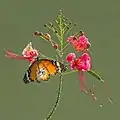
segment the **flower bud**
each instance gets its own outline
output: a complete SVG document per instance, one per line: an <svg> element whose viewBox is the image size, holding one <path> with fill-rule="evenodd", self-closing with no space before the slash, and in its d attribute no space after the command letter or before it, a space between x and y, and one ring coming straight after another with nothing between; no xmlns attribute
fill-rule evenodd
<svg viewBox="0 0 120 120"><path fill-rule="evenodd" d="M54 42L53 47L56 49L58 49L59 45L55 43Z"/></svg>
<svg viewBox="0 0 120 120"><path fill-rule="evenodd" d="M67 30L69 30L69 27L67 25Z"/></svg>
<svg viewBox="0 0 120 120"><path fill-rule="evenodd" d="M47 24L44 24L44 27L47 27Z"/></svg>
<svg viewBox="0 0 120 120"><path fill-rule="evenodd" d="M75 26L78 24L74 23L74 27Z"/></svg>
<svg viewBox="0 0 120 120"><path fill-rule="evenodd" d="M45 39L47 40L51 40L51 38L50 34L46 33L47 34L44 34Z"/></svg>
<svg viewBox="0 0 120 120"><path fill-rule="evenodd" d="M73 24L71 23L73 22L69 22L69 25Z"/></svg>
<svg viewBox="0 0 120 120"><path fill-rule="evenodd" d="M49 26L53 27L53 26L52 22L49 22Z"/></svg>
<svg viewBox="0 0 120 120"><path fill-rule="evenodd" d="M82 31L80 31L80 36L84 35L84 32Z"/></svg>
<svg viewBox="0 0 120 120"><path fill-rule="evenodd" d="M43 34L41 32L37 31L35 31L34 34L36 36L41 36Z"/></svg>
<svg viewBox="0 0 120 120"><path fill-rule="evenodd" d="M58 33L57 29L56 31L55 29L55 33Z"/></svg>
<svg viewBox="0 0 120 120"><path fill-rule="evenodd" d="M87 42L85 48L85 49L89 49L91 46L90 42Z"/></svg>

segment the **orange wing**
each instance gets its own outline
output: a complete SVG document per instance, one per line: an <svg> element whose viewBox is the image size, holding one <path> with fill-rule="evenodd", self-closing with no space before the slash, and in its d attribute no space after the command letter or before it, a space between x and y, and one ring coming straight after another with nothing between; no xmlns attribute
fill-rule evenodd
<svg viewBox="0 0 120 120"><path fill-rule="evenodd" d="M40 59L39 61L35 61L30 67L29 69L30 73L29 72L30 75L29 76L32 81L38 81L39 79L45 81L49 79L50 75L55 75L57 72L57 67L55 64L54 65L52 60L44 59Z"/></svg>

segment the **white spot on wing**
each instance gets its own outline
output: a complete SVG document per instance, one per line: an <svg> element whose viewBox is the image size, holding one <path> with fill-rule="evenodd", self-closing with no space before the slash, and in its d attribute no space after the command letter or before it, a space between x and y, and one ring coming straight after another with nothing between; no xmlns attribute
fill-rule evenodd
<svg viewBox="0 0 120 120"><path fill-rule="evenodd" d="M41 70L37 71L37 80L39 80L43 78L43 77L46 73L44 69L42 68L39 69Z"/></svg>

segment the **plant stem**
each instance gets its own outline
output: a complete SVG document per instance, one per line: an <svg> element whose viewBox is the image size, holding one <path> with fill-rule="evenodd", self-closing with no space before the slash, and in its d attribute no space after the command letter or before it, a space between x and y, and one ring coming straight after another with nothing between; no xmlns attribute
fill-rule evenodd
<svg viewBox="0 0 120 120"><path fill-rule="evenodd" d="M61 60L59 61L63 62L63 44L64 46L63 41L63 36L64 38L63 29L63 25L62 21L63 23L62 16L63 15L59 15L59 22L56 21L56 24L57 22L59 29L59 33L58 31L59 35L57 37L60 43L60 50L58 51L57 49L56 52ZM60 100L61 92L62 92L63 82L63 76L64 75L60 74L60 80L59 85L58 92L55 104L53 105L52 109L48 115L44 120L50 120L53 115L55 112L55 111L59 104Z"/></svg>
<svg viewBox="0 0 120 120"><path fill-rule="evenodd" d="M62 22L62 18L60 16L60 26L59 24L60 30L60 40L61 52L63 48L63 33Z"/></svg>
<svg viewBox="0 0 120 120"><path fill-rule="evenodd" d="M39 54L43 56L41 57L43 57L54 60L53 58L45 56L45 55L41 53Z"/></svg>
<svg viewBox="0 0 120 120"><path fill-rule="evenodd" d="M68 43L64 46L63 51L64 52L70 43Z"/></svg>
<svg viewBox="0 0 120 120"><path fill-rule="evenodd" d="M72 71L71 71L63 73L63 75L66 75L77 72L79 70L74 70Z"/></svg>
<svg viewBox="0 0 120 120"><path fill-rule="evenodd" d="M48 115L44 120L50 120L53 115L55 112L55 111L59 104L61 94L62 90L63 80L63 76L61 74L60 78L60 82L59 85L58 92L55 104L53 105L52 109Z"/></svg>

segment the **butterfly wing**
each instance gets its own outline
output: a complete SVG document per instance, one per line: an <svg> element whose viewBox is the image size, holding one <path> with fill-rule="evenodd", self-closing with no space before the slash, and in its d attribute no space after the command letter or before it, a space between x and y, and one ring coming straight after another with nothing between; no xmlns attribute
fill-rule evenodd
<svg viewBox="0 0 120 120"><path fill-rule="evenodd" d="M42 61L41 59L41 63L43 66L43 68L44 66L50 75L55 75L57 72L57 66L55 62L57 62L52 60L47 59L43 59Z"/></svg>
<svg viewBox="0 0 120 120"><path fill-rule="evenodd" d="M38 60L31 64L31 65L25 74L23 79L25 83L28 83L32 81L33 83L33 81L37 81L41 80L46 81L50 78L50 75L55 75L56 74L58 69L57 66L53 60L45 59L42 59Z"/></svg>

